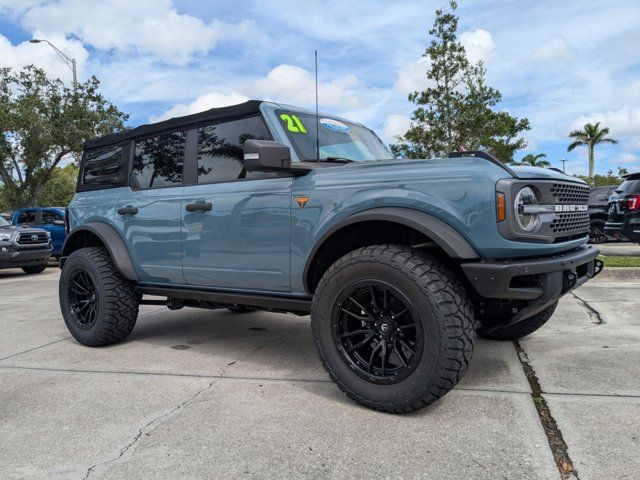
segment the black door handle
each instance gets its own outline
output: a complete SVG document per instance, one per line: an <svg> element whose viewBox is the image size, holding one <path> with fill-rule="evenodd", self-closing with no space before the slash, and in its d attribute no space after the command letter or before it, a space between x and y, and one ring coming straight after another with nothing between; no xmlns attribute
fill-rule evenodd
<svg viewBox="0 0 640 480"><path fill-rule="evenodd" d="M200 202L191 203L186 205L186 209L188 212L205 211L211 211L213 207L211 203L205 202L200 201Z"/></svg>
<svg viewBox="0 0 640 480"><path fill-rule="evenodd" d="M121 215L128 215L126 214L134 215L138 213L139 209L136 207L129 205L128 206L121 208L117 209L117 213Z"/></svg>

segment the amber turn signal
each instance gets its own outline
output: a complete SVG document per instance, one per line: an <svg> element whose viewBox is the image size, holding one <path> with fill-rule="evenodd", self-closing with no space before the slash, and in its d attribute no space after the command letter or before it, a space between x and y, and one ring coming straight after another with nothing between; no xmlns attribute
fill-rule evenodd
<svg viewBox="0 0 640 480"><path fill-rule="evenodd" d="M500 222L504 221L506 217L505 197L504 193L496 192L496 207L497 221Z"/></svg>

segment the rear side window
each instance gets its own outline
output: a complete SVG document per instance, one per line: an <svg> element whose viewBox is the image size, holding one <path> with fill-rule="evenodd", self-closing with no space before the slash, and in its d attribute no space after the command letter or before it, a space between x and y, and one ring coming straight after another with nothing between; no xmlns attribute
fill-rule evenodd
<svg viewBox="0 0 640 480"><path fill-rule="evenodd" d="M17 220L17 224L34 224L36 220L36 211L23 211L19 213Z"/></svg>
<svg viewBox="0 0 640 480"><path fill-rule="evenodd" d="M635 194L640 193L640 179L635 179L631 180L626 180L620 185L616 191L618 193Z"/></svg>
<svg viewBox="0 0 640 480"><path fill-rule="evenodd" d="M87 151L83 162L82 177L82 185L86 187L107 188L111 186L121 186L121 181L122 151L122 147L118 146Z"/></svg>
<svg viewBox="0 0 640 480"><path fill-rule="evenodd" d="M248 178L261 178L265 176L264 172L247 172L243 163L243 150L244 144L248 139L268 140L272 138L261 117L256 116L198 128L198 142L197 163L198 183L210 183L225 182Z"/></svg>
<svg viewBox="0 0 640 480"><path fill-rule="evenodd" d="M139 188L144 189L168 187L181 185L182 181L186 136L186 132L172 132L164 134L137 140L135 144L135 154L133 164L132 177Z"/></svg>
<svg viewBox="0 0 640 480"><path fill-rule="evenodd" d="M55 211L49 210L44 210L43 212L42 210L41 224L44 225L53 225L55 221L62 221L63 219L63 215Z"/></svg>

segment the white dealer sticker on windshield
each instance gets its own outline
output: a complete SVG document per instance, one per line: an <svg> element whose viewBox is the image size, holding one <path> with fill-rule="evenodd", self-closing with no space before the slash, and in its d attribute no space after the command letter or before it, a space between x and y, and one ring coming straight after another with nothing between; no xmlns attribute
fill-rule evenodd
<svg viewBox="0 0 640 480"><path fill-rule="evenodd" d="M336 132L343 133L349 133L350 131L349 126L339 121L327 118L320 119L320 125L326 128Z"/></svg>

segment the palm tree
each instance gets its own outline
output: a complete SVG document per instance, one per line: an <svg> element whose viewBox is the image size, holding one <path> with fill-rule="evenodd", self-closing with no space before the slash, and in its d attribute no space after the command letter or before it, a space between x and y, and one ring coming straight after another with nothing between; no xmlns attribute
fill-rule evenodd
<svg viewBox="0 0 640 480"><path fill-rule="evenodd" d="M600 122L597 122L595 125L590 123L585 124L583 130L575 130L569 133L569 137L576 140L568 146L567 150L570 151L579 146L586 145L588 148L589 172L589 178L594 179L594 147L599 143L604 143L617 144L618 140L611 138L606 138L606 136L610 131L608 127L600 128Z"/></svg>
<svg viewBox="0 0 640 480"><path fill-rule="evenodd" d="M551 166L550 162L544 159L547 155L543 153L535 154L531 153L526 155L521 159L521 163L536 167L549 167Z"/></svg>

